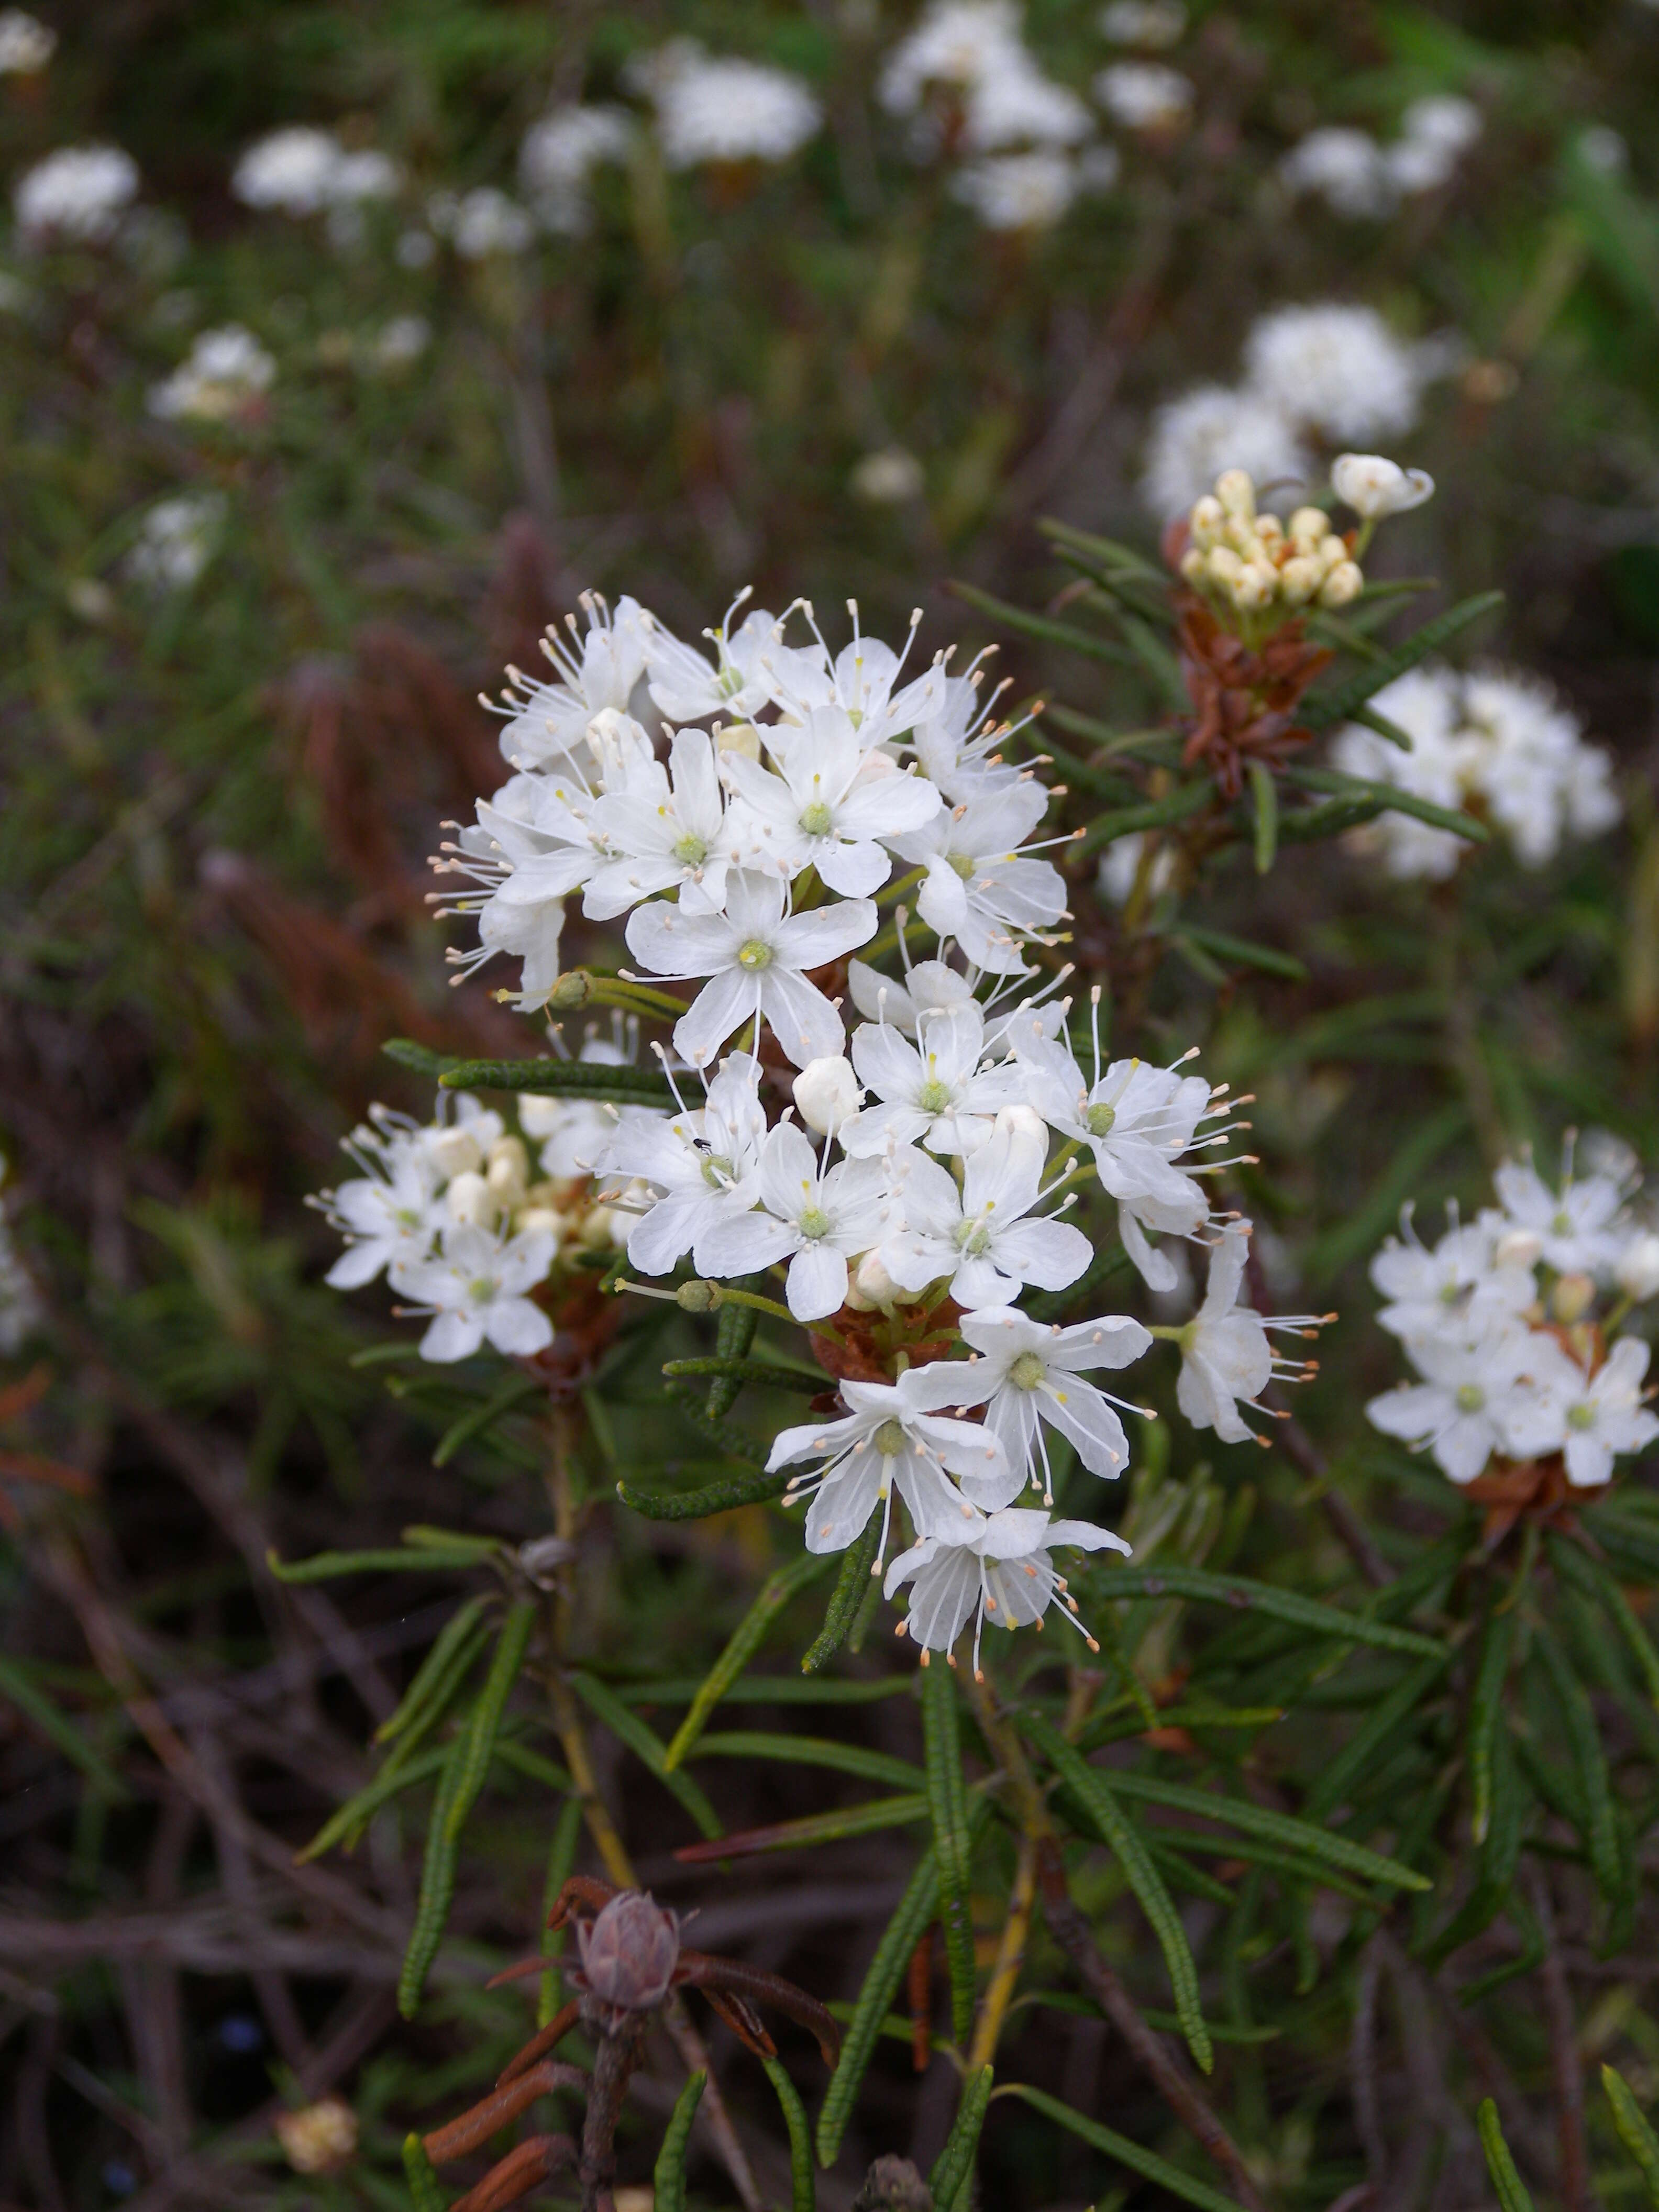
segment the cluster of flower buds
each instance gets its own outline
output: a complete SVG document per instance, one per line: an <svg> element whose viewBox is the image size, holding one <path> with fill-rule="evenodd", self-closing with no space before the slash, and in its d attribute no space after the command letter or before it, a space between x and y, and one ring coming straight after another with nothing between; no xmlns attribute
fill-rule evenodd
<svg viewBox="0 0 1659 2212"><path fill-rule="evenodd" d="M1243 616L1257 640L1312 605L1335 610L1352 601L1364 586L1362 571L1352 555L1349 538L1334 530L1323 508L1310 505L1296 509L1286 526L1272 512L1257 513L1255 485L1247 471L1231 468L1217 478L1214 492L1196 501L1188 519L1188 546L1179 562L1182 577L1233 628Z"/></svg>

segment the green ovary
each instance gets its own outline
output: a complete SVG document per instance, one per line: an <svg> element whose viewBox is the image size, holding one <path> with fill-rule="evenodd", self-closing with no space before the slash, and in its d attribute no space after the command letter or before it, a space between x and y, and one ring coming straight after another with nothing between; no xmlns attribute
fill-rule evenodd
<svg viewBox="0 0 1659 2212"><path fill-rule="evenodd" d="M952 853L946 856L949 866L965 881L972 877L975 871L975 863L973 858L963 854Z"/></svg>
<svg viewBox="0 0 1659 2212"><path fill-rule="evenodd" d="M1596 1416L1596 1408L1593 1403L1582 1403L1571 1407L1566 1416L1566 1425L1570 1429L1581 1431L1589 1430L1594 1425Z"/></svg>
<svg viewBox="0 0 1659 2212"><path fill-rule="evenodd" d="M904 1427L896 1419L888 1419L873 1431L872 1444L884 1459L891 1459L904 1456L909 1449L908 1441Z"/></svg>
<svg viewBox="0 0 1659 2212"><path fill-rule="evenodd" d="M750 939L742 946L738 956L738 964L752 972L758 972L769 967L774 957L771 946L760 939Z"/></svg>
<svg viewBox="0 0 1659 2212"><path fill-rule="evenodd" d="M931 1115L939 1115L949 1110L952 1103L952 1095L948 1086L936 1078L923 1083L916 1097L917 1109Z"/></svg>
<svg viewBox="0 0 1659 2212"><path fill-rule="evenodd" d="M1109 1134L1115 1126L1116 1116L1116 1108L1103 1102L1089 1106L1085 1116L1085 1126L1091 1137L1103 1138Z"/></svg>
<svg viewBox="0 0 1659 2212"><path fill-rule="evenodd" d="M707 856L707 846L703 841L693 835L687 833L673 847L673 857L683 867L694 868L702 866Z"/></svg>
<svg viewBox="0 0 1659 2212"><path fill-rule="evenodd" d="M1036 1390L1044 1380L1046 1372L1043 1362L1036 1352L1027 1352L1018 1356L1012 1364L1009 1370L1009 1380L1017 1387L1026 1391Z"/></svg>
<svg viewBox="0 0 1659 2212"><path fill-rule="evenodd" d="M799 827L807 836L816 837L826 835L833 826L833 815L828 805L820 800L813 802L804 808L799 817Z"/></svg>
<svg viewBox="0 0 1659 2212"><path fill-rule="evenodd" d="M702 1177L711 1188L722 1188L731 1181L732 1175L732 1164L729 1158L720 1156L712 1156L702 1164Z"/></svg>
<svg viewBox="0 0 1659 2212"><path fill-rule="evenodd" d="M1457 1410L1463 1414L1472 1414L1480 1412L1486 1405L1486 1394L1480 1385L1467 1382L1457 1389L1455 1401Z"/></svg>
<svg viewBox="0 0 1659 2212"><path fill-rule="evenodd" d="M813 1206L807 1209L799 1218L797 1224L803 1237L809 1240L815 1241L821 1239L829 1234L832 1226L830 1218L819 1208Z"/></svg>

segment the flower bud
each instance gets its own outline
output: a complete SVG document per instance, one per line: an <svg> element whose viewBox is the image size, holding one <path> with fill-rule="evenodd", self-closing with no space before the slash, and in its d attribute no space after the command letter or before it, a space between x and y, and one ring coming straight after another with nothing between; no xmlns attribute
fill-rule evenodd
<svg viewBox="0 0 1659 2212"><path fill-rule="evenodd" d="M855 1267L847 1301L857 1310L889 1310L904 1295L884 1267L878 1250L873 1249L865 1254Z"/></svg>
<svg viewBox="0 0 1659 2212"><path fill-rule="evenodd" d="M356 2150L359 2126L355 2112L338 2096L329 2095L311 2105L277 2115L274 2129L292 2169L301 2174L326 2173L343 2165Z"/></svg>
<svg viewBox="0 0 1659 2212"><path fill-rule="evenodd" d="M553 1236L556 1242L562 1241L568 1225L563 1214L556 1208L544 1203L525 1206L514 1216L513 1227L515 1234L544 1231Z"/></svg>
<svg viewBox="0 0 1659 2212"><path fill-rule="evenodd" d="M1224 512L1218 500L1211 495L1206 495L1196 501L1191 511L1188 521L1189 536L1193 544L1205 551L1218 542L1224 519Z"/></svg>
<svg viewBox="0 0 1659 2212"><path fill-rule="evenodd" d="M1257 538L1263 546L1270 550L1284 540L1285 532L1279 518L1271 512L1257 516L1255 526Z"/></svg>
<svg viewBox="0 0 1659 2212"><path fill-rule="evenodd" d="M1580 1273L1569 1273L1560 1276L1554 1286L1550 1301L1552 1317L1564 1326L1570 1327L1584 1318L1595 1301L1595 1285L1591 1276Z"/></svg>
<svg viewBox="0 0 1659 2212"><path fill-rule="evenodd" d="M1323 580L1323 574L1319 562L1308 554L1297 553L1288 559L1278 574L1280 595L1290 605L1304 605L1319 591Z"/></svg>
<svg viewBox="0 0 1659 2212"><path fill-rule="evenodd" d="M447 1187L445 1201L452 1221L458 1224L487 1228L494 1227L501 1207L497 1195L483 1176L471 1169L453 1177Z"/></svg>
<svg viewBox="0 0 1659 2212"><path fill-rule="evenodd" d="M814 1059L794 1078L792 1088L794 1101L806 1126L821 1135L833 1135L850 1115L857 1111L862 1094L849 1060L838 1054Z"/></svg>
<svg viewBox="0 0 1659 2212"><path fill-rule="evenodd" d="M1237 605L1243 611L1255 611L1270 604L1277 590L1278 571L1264 559L1247 563L1232 586L1232 596Z"/></svg>
<svg viewBox="0 0 1659 2212"><path fill-rule="evenodd" d="M754 724L747 722L719 726L714 732L717 751L722 755L732 755L758 763L761 757L761 742L759 733Z"/></svg>
<svg viewBox="0 0 1659 2212"><path fill-rule="evenodd" d="M1641 1303L1659 1292L1659 1236L1650 1231L1638 1232L1623 1251L1613 1272L1617 1286L1633 1302Z"/></svg>
<svg viewBox="0 0 1659 2212"><path fill-rule="evenodd" d="M995 1116L994 1127L995 1134L1012 1133L1038 1138L1047 1142L1047 1127L1042 1116L1030 1105L1016 1103L1000 1109Z"/></svg>
<svg viewBox="0 0 1659 2212"><path fill-rule="evenodd" d="M582 1249L591 1252L608 1250L622 1243L623 1239L618 1234L618 1218L611 1206L597 1205L589 1208L580 1222L577 1232L577 1241Z"/></svg>
<svg viewBox="0 0 1659 2212"><path fill-rule="evenodd" d="M1226 546L1216 546L1206 556L1206 564L1211 581L1229 589L1243 570L1243 564L1237 552Z"/></svg>
<svg viewBox="0 0 1659 2212"><path fill-rule="evenodd" d="M1306 506L1296 510L1290 519L1289 535L1299 548L1310 549L1317 546L1325 537L1329 528L1328 519L1323 510L1316 507Z"/></svg>
<svg viewBox="0 0 1659 2212"><path fill-rule="evenodd" d="M1255 515L1255 489L1252 477L1243 469L1230 469L1218 477L1215 486L1215 496L1225 512L1231 515L1251 518Z"/></svg>
<svg viewBox="0 0 1659 2212"><path fill-rule="evenodd" d="M561 974L545 1001L550 1010L570 1011L579 1008L587 1003L592 994L592 980L585 969L575 969Z"/></svg>
<svg viewBox="0 0 1659 2212"><path fill-rule="evenodd" d="M1332 568L1320 591L1319 599L1321 605L1334 609L1347 605L1358 596L1364 587L1364 578L1360 568L1351 560L1344 559Z"/></svg>
<svg viewBox="0 0 1659 2212"><path fill-rule="evenodd" d="M1180 573L1186 580L1195 586L1201 586L1206 577L1206 552L1194 544L1182 555L1179 565Z"/></svg>
<svg viewBox="0 0 1659 2212"><path fill-rule="evenodd" d="M676 1302L682 1310L692 1313L704 1313L714 1310L720 1303L720 1292L718 1285L706 1280L695 1279L678 1286L675 1295Z"/></svg>
<svg viewBox="0 0 1659 2212"><path fill-rule="evenodd" d="M1222 541L1247 562L1259 550L1260 542L1252 520L1248 518L1235 515L1228 518L1222 530Z"/></svg>
<svg viewBox="0 0 1659 2212"><path fill-rule="evenodd" d="M1382 456L1346 453L1338 457L1332 467L1331 482L1339 497L1367 520L1375 520L1415 507L1431 497L1435 488L1432 477L1420 469L1406 469Z"/></svg>
<svg viewBox="0 0 1659 2212"><path fill-rule="evenodd" d="M492 1144L488 1153L486 1172L492 1187L500 1189L510 1184L517 1184L521 1194L528 1182L528 1157L526 1146L520 1139L506 1133Z"/></svg>
<svg viewBox="0 0 1659 2212"><path fill-rule="evenodd" d="M1533 1231L1516 1228L1504 1232L1498 1240L1493 1250L1493 1262L1497 1267L1529 1268L1535 1265L1541 1253L1541 1238Z"/></svg>
<svg viewBox="0 0 1659 2212"><path fill-rule="evenodd" d="M431 1142L432 1157L441 1173L452 1178L481 1168L483 1157L482 1149L470 1130L463 1127L451 1127L438 1133Z"/></svg>

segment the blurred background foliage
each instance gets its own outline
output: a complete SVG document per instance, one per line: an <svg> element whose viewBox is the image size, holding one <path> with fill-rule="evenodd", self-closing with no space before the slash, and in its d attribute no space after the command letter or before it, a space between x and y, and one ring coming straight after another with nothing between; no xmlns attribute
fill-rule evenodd
<svg viewBox="0 0 1659 2212"><path fill-rule="evenodd" d="M1431 468L1434 503L1394 527L1383 571L1440 579L1431 610L1490 586L1506 610L1457 650L1490 651L1553 678L1615 757L1627 826L1532 874L1483 855L1452 899L1394 884L1337 848L1296 848L1264 880L1227 855L1185 919L1279 955L1277 969L1206 951L1169 916L1148 1033L1256 1093L1256 1168L1241 1185L1271 1236L1276 1302L1342 1307L1306 1427L1351 1446L1360 1395L1394 1376L1361 1267L1401 1202L1481 1194L1481 1169L1524 1141L1552 1158L1564 1124L1611 1128L1650 1156L1659 939L1659 11L1641 3L1201 6L1167 58L1195 88L1190 118L1163 133L1121 129L1119 180L1046 230L988 233L872 95L908 14L876 0L840 5L59 4L46 70L0 78L0 171L14 180L56 147L108 141L137 161L142 185L109 244L0 252L0 1135L9 1219L43 1303L0 1392L0 2060L9 2076L0 2197L31 2206L396 2204L410 2122L473 2093L520 2034L481 1979L538 1917L555 1797L504 1787L471 1834L433 2006L416 2028L394 2026L391 1985L412 1905L419 1827L375 1823L355 1859L287 1872L287 1853L361 1784L363 1742L448 1611L452 1578L278 1593L263 1558L392 1540L406 1522L521 1539L544 1527L526 1410L472 1423L501 1377L483 1363L436 1379L391 1355L373 1302L320 1287L331 1240L301 1204L372 1098L426 1114L430 1087L378 1058L388 1034L463 1053L534 1046L486 980L447 990L423 866L442 820L499 777L491 726L473 702L586 586L629 592L694 635L744 583L777 605L858 597L866 624L925 643L1002 635L1018 691L1135 728L1162 711L1140 680L953 600L951 580L1039 609L1066 583L1041 515L1156 550L1138 485L1152 410L1227 379L1267 308L1339 297L1376 307L1402 338L1448 340L1404 457ZM1461 2086L1382 2203L1452 2205L1486 2185L1472 2124L1497 2034L1527 2100L1550 2067L1537 2016L1423 2028L1418 1982L1389 1962L1400 2021L1355 2073L1349 1995L1297 1998L1304 1961L1261 1936L1231 1958L1239 1983L1258 1967L1278 2046L1223 2052L1237 2124L1267 2185L1286 2203L1321 2205L1358 2182L1387 2114L1424 2097L1423 2050L1443 2048ZM429 193L516 187L525 131L551 103L626 97L629 58L692 34L801 74L825 126L797 156L738 171L670 173L646 139L594 179L588 233L467 259L422 228ZM578 1596L578 1647L623 1680L701 1673L775 1560L759 1516L683 1528L600 1512ZM689 1885L659 1847L675 1808L599 1736L646 1876L707 1907L699 1940L842 1997L903 1877L881 1834L822 1850L789 1886ZM1169 1468L1161 1431L1122 1522L1177 1551L1313 1589L1348 1564L1310 1506L1309 1468L1228 1449ZM1455 92L1485 125L1453 179L1373 222L1291 197L1285 153L1317 125L1389 135L1409 101ZM230 196L240 151L294 121L404 167L356 236L251 210ZM1647 1948L1602 1958L1573 1928L1584 2058L1615 2053L1647 2102L1659 2087ZM987 2139L997 2203L1080 2205L1134 2179L1002 2103ZM1099 2022L1032 2042L1029 2076L1169 2148L1166 2123ZM234 420L168 421L146 398L199 331L243 325L275 377ZM884 2056L860 2113L865 2153L944 2139L955 2078ZM1440 1527L1436 1484L1395 1454L1351 1449L1347 1490L1402 1558ZM672 1462L678 1432L655 1406L659 1343L607 1371L616 1466ZM344 2088L361 2130L358 2158L303 2178L271 2134L272 2111ZM182 491L216 495L200 573L164 589L145 580L138 547L153 504ZM1091 6L1032 0L1024 35L1044 69L1079 91L1109 57ZM728 1826L794 1816L834 1801L753 1761L715 1793ZM848 1741L913 1758L908 1698L849 1705ZM1109 902L1080 902L1079 958L1109 968Z"/></svg>

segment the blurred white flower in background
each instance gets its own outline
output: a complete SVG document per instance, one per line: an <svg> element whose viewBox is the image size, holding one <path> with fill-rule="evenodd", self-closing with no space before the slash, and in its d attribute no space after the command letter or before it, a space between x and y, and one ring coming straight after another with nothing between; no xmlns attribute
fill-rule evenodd
<svg viewBox="0 0 1659 2212"><path fill-rule="evenodd" d="M441 192L433 195L428 204L428 219L433 231L448 240L462 259L482 260L495 255L521 253L533 242L533 225L526 210L505 193L492 186L478 186L461 194Z"/></svg>
<svg viewBox="0 0 1659 2212"><path fill-rule="evenodd" d="M1163 519L1183 511L1211 489L1217 477L1228 468L1242 469L1263 488L1284 479L1300 484L1310 480L1314 465L1292 419L1276 400L1255 391L1214 385L1201 386L1158 409L1152 419L1143 466L1141 490L1149 511Z"/></svg>
<svg viewBox="0 0 1659 2212"><path fill-rule="evenodd" d="M1103 851L1097 872L1097 887L1101 896L1114 905L1121 906L1127 901L1134 884L1145 845L1143 833L1132 832L1114 840ZM1165 844L1154 854L1149 872L1149 890L1155 898L1168 886L1173 871L1174 850Z"/></svg>
<svg viewBox="0 0 1659 2212"><path fill-rule="evenodd" d="M374 336L370 347L369 358L373 367L382 373L395 374L412 365L427 349L432 340L432 327L425 317L412 313L391 318Z"/></svg>
<svg viewBox="0 0 1659 2212"><path fill-rule="evenodd" d="M57 46L57 33L21 9L0 9L0 75L35 75L46 67Z"/></svg>
<svg viewBox="0 0 1659 2212"><path fill-rule="evenodd" d="M149 398L149 411L164 419L226 420L245 410L265 392L275 380L276 365L273 358L245 326L234 324L199 334L185 362L164 381L152 387Z"/></svg>
<svg viewBox="0 0 1659 2212"><path fill-rule="evenodd" d="M1244 352L1247 386L1279 408L1287 418L1333 440L1362 441L1408 429L1417 420L1425 377L1415 349L1396 337L1379 314L1369 307L1332 303L1288 307L1260 317L1247 338Z"/></svg>
<svg viewBox="0 0 1659 2212"><path fill-rule="evenodd" d="M194 583L211 559L222 530L228 503L222 492L207 490L174 495L155 502L145 517L126 560L126 572L136 582L155 591L183 591Z"/></svg>
<svg viewBox="0 0 1659 2212"><path fill-rule="evenodd" d="M258 140L243 153L233 173L231 190L246 205L259 210L275 210L297 218L394 195L401 184L401 172L392 158L374 149L348 151L332 133L313 125L286 126Z"/></svg>
<svg viewBox="0 0 1659 2212"><path fill-rule="evenodd" d="M849 478L854 495L872 505L900 504L921 495L925 482L921 463L913 453L902 447L891 447L865 454L855 465Z"/></svg>
<svg viewBox="0 0 1659 2212"><path fill-rule="evenodd" d="M587 185L592 170L603 162L626 162L634 142L635 125L630 113L618 106L569 104L556 108L531 126L520 148L520 175L524 195L545 229L568 236L583 235L592 221Z"/></svg>
<svg viewBox="0 0 1659 2212"><path fill-rule="evenodd" d="M992 156L963 167L951 178L951 194L974 210L985 228L1002 231L1048 228L1061 220L1077 194L1078 179L1074 166L1062 155L1046 150Z"/></svg>
<svg viewBox="0 0 1659 2212"><path fill-rule="evenodd" d="M968 92L1000 71L1024 64L1028 59L1022 40L1020 9L1010 0L933 0L914 28L888 53L878 83L878 96L888 112L900 116L916 112L929 85L951 85Z"/></svg>
<svg viewBox="0 0 1659 2212"><path fill-rule="evenodd" d="M1181 0L1112 0L1101 12L1097 23L1102 33L1112 43L1164 51L1179 42L1186 28L1187 12Z"/></svg>
<svg viewBox="0 0 1659 2212"><path fill-rule="evenodd" d="M1292 191L1318 194L1338 214L1352 219L1382 220L1395 211L1401 199L1439 189L1450 181L1462 156L1480 139L1485 120L1475 103L1458 94L1439 93L1415 100L1403 111L1397 139L1385 147L1363 128L1328 125L1312 131L1283 157L1279 173Z"/></svg>
<svg viewBox="0 0 1659 2212"><path fill-rule="evenodd" d="M782 161L816 136L823 118L819 105L800 79L787 70L738 58L709 56L696 40L678 39L629 65L629 82L651 100L656 110L657 133L665 161L671 168L681 169L711 162Z"/></svg>
<svg viewBox="0 0 1659 2212"><path fill-rule="evenodd" d="M0 1202L0 1353L9 1357L17 1352L39 1324L42 1314L33 1283L15 1253L3 1204ZM0 1183L3 1183L9 1169L3 1156L0 1154Z"/></svg>
<svg viewBox="0 0 1659 2212"><path fill-rule="evenodd" d="M59 149L27 172L14 189L14 210L22 243L34 246L56 240L80 243L104 244L113 235L121 215L138 193L140 177L137 164L123 149L106 144Z"/></svg>
<svg viewBox="0 0 1659 2212"><path fill-rule="evenodd" d="M1157 133L1182 127L1191 115L1195 91L1188 78L1164 64L1135 60L1110 64L1094 77L1095 96L1114 120L1128 128Z"/></svg>

